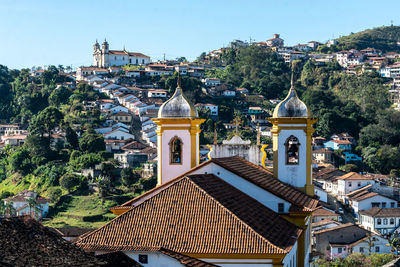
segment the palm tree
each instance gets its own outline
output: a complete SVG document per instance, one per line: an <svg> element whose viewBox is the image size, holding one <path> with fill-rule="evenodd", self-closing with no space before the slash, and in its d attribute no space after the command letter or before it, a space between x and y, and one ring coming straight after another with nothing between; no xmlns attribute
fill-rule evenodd
<svg viewBox="0 0 400 267"><path fill-rule="evenodd" d="M4 212L5 216L10 217L15 215L16 214L16 210L13 205L12 202L6 202L4 206Z"/></svg>
<svg viewBox="0 0 400 267"><path fill-rule="evenodd" d="M29 208L29 212L32 218L36 218L40 216L41 210L40 206L35 198L28 198L27 200Z"/></svg>

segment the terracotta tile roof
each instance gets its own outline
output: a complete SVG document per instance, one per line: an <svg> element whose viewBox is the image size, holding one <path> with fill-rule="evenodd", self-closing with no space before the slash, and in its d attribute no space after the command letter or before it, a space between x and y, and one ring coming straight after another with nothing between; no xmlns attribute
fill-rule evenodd
<svg viewBox="0 0 400 267"><path fill-rule="evenodd" d="M107 224L77 241L78 246L88 251L101 250L134 250L138 247L164 247L180 253L235 253L258 254L272 253L281 254L287 253L295 243L302 230L276 213L242 192L212 174L183 176L161 186L157 190L155 195L145 201L141 202Z"/></svg>
<svg viewBox="0 0 400 267"><path fill-rule="evenodd" d="M368 192L368 189L372 187L372 186L373 185L369 184L356 190L349 192L351 193L346 194L346 196L351 197L353 197L359 194L359 193L366 192L364 191Z"/></svg>
<svg viewBox="0 0 400 267"><path fill-rule="evenodd" d="M365 176L355 172L350 172L346 174L339 177L337 178L340 180L374 180L374 178Z"/></svg>
<svg viewBox="0 0 400 267"><path fill-rule="evenodd" d="M124 150L142 150L148 147L148 146L138 141L133 141L125 145L120 149Z"/></svg>
<svg viewBox="0 0 400 267"><path fill-rule="evenodd" d="M347 173L345 172L335 168L327 168L320 170L320 171L313 174L313 178L317 180L332 181L339 179L337 178L343 175Z"/></svg>
<svg viewBox="0 0 400 267"><path fill-rule="evenodd" d="M313 217L316 216L339 216L339 214L336 214L336 213L325 208L321 206L319 207L318 208L314 210L312 215Z"/></svg>
<svg viewBox="0 0 400 267"><path fill-rule="evenodd" d="M346 140L331 140L334 142L338 144L352 144L350 141Z"/></svg>
<svg viewBox="0 0 400 267"><path fill-rule="evenodd" d="M105 263L86 253L69 242L65 240L50 230L28 216L21 217L5 218L0 219L0 266L105 266Z"/></svg>
<svg viewBox="0 0 400 267"><path fill-rule="evenodd" d="M308 211L312 211L318 204L318 197L311 197L289 185L284 183L273 177L272 173L262 167L256 165L237 156L232 157L220 158L211 159L211 161L238 175L262 188L287 201L294 205L301 207Z"/></svg>
<svg viewBox="0 0 400 267"><path fill-rule="evenodd" d="M350 199L354 200L352 201L360 201L376 196L380 195L379 194L374 192L363 191L358 194L353 196L354 197L350 197Z"/></svg>
<svg viewBox="0 0 400 267"><path fill-rule="evenodd" d="M374 207L372 208L367 210L361 211L359 211L360 214L369 216L374 217L400 217L400 208L384 208Z"/></svg>

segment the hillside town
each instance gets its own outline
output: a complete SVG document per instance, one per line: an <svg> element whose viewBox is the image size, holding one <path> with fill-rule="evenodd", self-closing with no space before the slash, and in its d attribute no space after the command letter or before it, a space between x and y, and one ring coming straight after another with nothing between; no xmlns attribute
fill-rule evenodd
<svg viewBox="0 0 400 267"><path fill-rule="evenodd" d="M3 120L0 126L0 148L9 165L21 167L11 180L25 182L12 192L10 182L1 183L7 190L1 191L2 212L0 222L0 241L6 240L7 227L14 227L21 237L10 240L11 247L23 247L24 253L34 253L22 243L27 242L33 247L43 246L29 239L30 231L40 232L46 245L59 249L48 254L46 260L58 264L54 259L64 252L71 264L92 266L165 266L215 266L247 266L259 264L263 266L317 266L322 259L332 261L355 254L396 254L400 249L400 170L391 167L385 172L371 168L371 159L358 147L364 139L338 127L326 134L316 124L318 120L305 100L298 96L304 92L303 74L296 70L296 66L321 68L334 66L336 72L354 77L371 74L383 80L390 102L390 110L400 111L400 53L382 51L373 47L322 53L321 47L336 46L336 39L323 43L315 41L286 47L283 37L276 33L271 38L261 42L232 41L229 46L202 54L196 61L188 62L185 58L157 61L142 53L110 49L112 43L94 41L91 66L79 66L76 70L61 68L31 68L26 81L36 86L52 72L57 79L54 90L70 92L59 108L65 114L63 123L35 128L35 120L17 123ZM229 70L226 55L233 51L247 48L261 49L288 70L288 87L282 97L269 99L266 95L244 86L235 86L218 73ZM32 146L32 135L48 140L48 150L59 153L58 164L68 165L62 174L54 174L56 182L50 185L46 181L32 182L46 172L39 167L50 162L40 159L36 171L30 164L30 170L14 151L24 153L26 147L39 154L41 150ZM120 202L113 202L104 214L66 213L73 194L82 192L100 196L102 204L124 195ZM10 256L3 258L0 252L0 262L18 266L24 261L8 248ZM80 221L77 225L44 226L64 217ZM100 223L89 228L80 227L88 218L93 221L101 217ZM51 195L45 187L63 187ZM29 267L39 263L26 259ZM81 181L72 185L72 176ZM29 177L32 187L22 179ZM96 96L89 99L78 94ZM54 119L49 114L44 120Z"/></svg>

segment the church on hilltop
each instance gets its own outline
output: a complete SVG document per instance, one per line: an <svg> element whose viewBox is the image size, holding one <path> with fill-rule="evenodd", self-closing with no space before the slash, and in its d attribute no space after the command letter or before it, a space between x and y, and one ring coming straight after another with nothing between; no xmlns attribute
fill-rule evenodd
<svg viewBox="0 0 400 267"><path fill-rule="evenodd" d="M104 68L105 67L113 66L132 65L146 65L150 63L150 57L145 55L141 53L131 52L126 51L125 48L122 50L109 50L109 44L105 39L100 49L100 46L97 40L96 41L93 51L93 66Z"/></svg>
<svg viewBox="0 0 400 267"><path fill-rule="evenodd" d="M318 197L314 195L314 188L312 183L311 148L311 138L314 131L313 125L317 120L311 116L309 109L298 97L293 84L286 98L276 107L270 120L273 125L273 170L271 171L237 156L211 159L199 165L199 142L200 126L205 120L198 117L196 109L185 97L178 80L178 85L173 96L160 107L158 117L154 121L157 125L158 147L158 183L155 188L111 210L117 217L102 227L80 238L76 243L81 249L99 254L121 251L144 266L275 266L295 267L310 266L312 211L318 206Z"/></svg>

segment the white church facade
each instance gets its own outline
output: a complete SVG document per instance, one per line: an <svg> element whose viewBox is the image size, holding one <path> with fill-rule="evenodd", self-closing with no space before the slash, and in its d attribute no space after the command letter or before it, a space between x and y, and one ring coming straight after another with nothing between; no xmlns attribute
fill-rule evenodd
<svg viewBox="0 0 400 267"><path fill-rule="evenodd" d="M158 149L158 183L155 188L121 205L110 209L113 213L119 216L102 227L84 236L75 243L87 251L97 254L121 251L141 264L148 266L160 266L157 260L166 255L170 257L168 266L184 266L179 260L186 256L186 261L198 261L199 266L271 266L297 267L310 266L312 211L318 206L318 198L314 193L311 177L311 136L314 130L312 126L316 121L311 115L307 107L298 97L292 83L289 94L276 108L271 121L273 125L273 144L274 162L272 171L252 163L238 156L218 158L213 158L199 165L199 141L200 125L204 120L198 117L197 111L185 97L179 82L175 94L161 106L158 115L154 121L157 125ZM169 250L167 254L162 250Z"/></svg>
<svg viewBox="0 0 400 267"><path fill-rule="evenodd" d="M129 52L124 49L122 50L109 50L109 45L107 41L104 41L101 47L97 41L94 45L93 56L93 66L104 68L105 67L113 66L132 65L146 65L150 63L150 57L145 55L141 53L133 52Z"/></svg>

